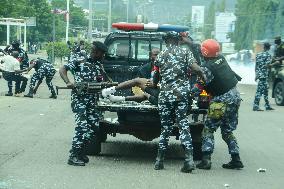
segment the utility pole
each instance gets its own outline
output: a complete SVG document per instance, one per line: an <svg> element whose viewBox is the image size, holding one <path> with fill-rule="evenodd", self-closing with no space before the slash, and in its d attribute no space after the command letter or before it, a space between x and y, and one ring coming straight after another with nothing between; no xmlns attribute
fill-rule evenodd
<svg viewBox="0 0 284 189"><path fill-rule="evenodd" d="M127 24L129 21L129 0L127 0Z"/></svg>
<svg viewBox="0 0 284 189"><path fill-rule="evenodd" d="M67 42L69 39L68 40L69 36L68 34L69 32L69 20L70 6L70 0L67 0L67 6L66 21L66 44Z"/></svg>
<svg viewBox="0 0 284 189"><path fill-rule="evenodd" d="M53 15L53 38L52 53L52 62L54 65L55 61L55 52L54 47L55 49L54 45L55 47L55 12Z"/></svg>
<svg viewBox="0 0 284 189"><path fill-rule="evenodd" d="M92 15L93 11L92 4L92 0L89 0L89 20L88 35L88 40L91 41L92 39L92 31L93 17L93 13Z"/></svg>
<svg viewBox="0 0 284 189"><path fill-rule="evenodd" d="M110 34L111 28L111 15L112 13L111 12L112 0L109 0L108 6L109 4L108 9L108 31Z"/></svg>

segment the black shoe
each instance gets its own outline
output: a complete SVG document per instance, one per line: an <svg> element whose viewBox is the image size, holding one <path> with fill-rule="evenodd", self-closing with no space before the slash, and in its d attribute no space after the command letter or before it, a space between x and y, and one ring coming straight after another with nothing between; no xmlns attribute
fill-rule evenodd
<svg viewBox="0 0 284 189"><path fill-rule="evenodd" d="M184 166L181 168L181 172L186 173L191 173L194 169L195 171L195 165L191 163L187 162L184 162Z"/></svg>
<svg viewBox="0 0 284 189"><path fill-rule="evenodd" d="M211 168L211 155L203 155L202 160L199 164L196 165L197 168L200 169L210 170Z"/></svg>
<svg viewBox="0 0 284 189"><path fill-rule="evenodd" d="M253 111L265 111L259 108L253 108Z"/></svg>
<svg viewBox="0 0 284 189"><path fill-rule="evenodd" d="M48 97L50 98L57 99L57 98L56 94L52 94L52 95Z"/></svg>
<svg viewBox="0 0 284 189"><path fill-rule="evenodd" d="M269 107L265 109L269 111L270 110L276 110L274 108L270 107Z"/></svg>
<svg viewBox="0 0 284 189"><path fill-rule="evenodd" d="M13 93L11 92L9 92L4 95L6 96L13 96Z"/></svg>
<svg viewBox="0 0 284 189"><path fill-rule="evenodd" d="M165 150L158 149L158 152L154 167L155 170L160 170L164 169L164 165L163 161L164 163L165 154Z"/></svg>
<svg viewBox="0 0 284 189"><path fill-rule="evenodd" d="M88 163L89 161L89 159L87 155L81 155L80 160L81 158L84 163Z"/></svg>
<svg viewBox="0 0 284 189"><path fill-rule="evenodd" d="M239 154L231 154L231 161L229 163L225 164L222 165L223 168L228 169L240 169L244 167L243 163L241 161Z"/></svg>
<svg viewBox="0 0 284 189"><path fill-rule="evenodd" d="M75 155L70 155L69 160L68 158L68 163L69 165L78 166L85 166L85 162L81 159L80 160L79 156Z"/></svg>
<svg viewBox="0 0 284 189"><path fill-rule="evenodd" d="M33 98L33 95L29 93L25 95L24 96L24 97Z"/></svg>
<svg viewBox="0 0 284 189"><path fill-rule="evenodd" d="M223 168L228 169L240 169L244 167L243 163L239 160L240 161L237 161L231 160L229 163L225 164L222 165Z"/></svg>
<svg viewBox="0 0 284 189"><path fill-rule="evenodd" d="M185 150L185 160L184 165L181 169L181 172L186 173L190 173L195 169L195 165L193 159L193 154L192 150Z"/></svg>

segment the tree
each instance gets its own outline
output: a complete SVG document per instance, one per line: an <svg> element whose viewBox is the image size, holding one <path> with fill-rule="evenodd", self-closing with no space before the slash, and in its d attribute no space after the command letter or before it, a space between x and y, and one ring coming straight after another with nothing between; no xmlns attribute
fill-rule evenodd
<svg viewBox="0 0 284 189"><path fill-rule="evenodd" d="M215 0L213 0L210 4L210 5L207 11L205 12L208 13L204 16L206 17L205 20L204 32L205 38L209 38L213 37L211 35L212 31L214 31L215 16L216 10L216 5Z"/></svg>
<svg viewBox="0 0 284 189"><path fill-rule="evenodd" d="M283 22L284 16L282 13L284 9L284 4L282 0L262 0L252 1L242 0L238 0L237 2L235 15L237 16L236 27L233 37L233 40L236 44L236 49L240 50L241 49L245 49L252 48L254 40L258 40L271 39L276 35L283 31Z"/></svg>
<svg viewBox="0 0 284 189"><path fill-rule="evenodd" d="M217 12L225 12L226 10L226 0L222 0L218 5L217 8Z"/></svg>

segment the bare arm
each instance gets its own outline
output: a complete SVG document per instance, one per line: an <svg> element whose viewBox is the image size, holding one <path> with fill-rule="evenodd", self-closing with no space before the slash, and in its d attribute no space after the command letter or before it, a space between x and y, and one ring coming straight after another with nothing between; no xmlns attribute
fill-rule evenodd
<svg viewBox="0 0 284 189"><path fill-rule="evenodd" d="M201 68L195 61L191 66L192 71L202 78L203 78L204 80L205 76L202 72Z"/></svg>
<svg viewBox="0 0 284 189"><path fill-rule="evenodd" d="M66 70L65 66L62 66L59 71L61 77L64 82L66 83L67 87L72 88L74 88L74 84L71 82L70 81L67 75L67 68Z"/></svg>
<svg viewBox="0 0 284 189"><path fill-rule="evenodd" d="M32 69L34 68L35 64L30 64L29 68L25 69L25 70L27 73Z"/></svg>

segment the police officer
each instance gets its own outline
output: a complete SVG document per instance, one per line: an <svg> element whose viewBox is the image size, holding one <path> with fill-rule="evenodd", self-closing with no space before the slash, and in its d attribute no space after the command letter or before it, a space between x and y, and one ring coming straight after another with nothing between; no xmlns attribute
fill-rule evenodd
<svg viewBox="0 0 284 189"><path fill-rule="evenodd" d="M45 60L41 59L38 58L38 59L31 61L30 66L27 71L28 72L33 68L35 69L35 73L32 76L30 83L30 88L28 94L24 95L24 97L34 98L33 97L33 96L36 92L39 86L42 82L45 76L46 80L46 83L51 93L51 96L48 98L52 98L56 99L57 98L52 82L52 80L56 72L56 71L53 65L49 62ZM35 86L36 84L37 82L37 86Z"/></svg>
<svg viewBox="0 0 284 189"><path fill-rule="evenodd" d="M72 147L70 151L70 155L68 160L68 164L76 166L84 166L89 160L85 153L85 147L92 137L94 137L96 133L99 126L99 119L101 115L100 111L96 109L96 100L95 95L91 94L84 93L84 91L77 95L76 90L72 90L71 97L71 106L72 110L75 115L76 128L75 129L75 134L72 141ZM98 78L101 78L105 73L103 68L101 62L104 56L107 51L107 47L103 43L99 42L94 42L92 48L90 56L86 61L76 61L75 59L71 61L60 69L60 73L61 77L66 84L70 88L74 88L74 84L71 82L67 76L67 71L73 70L74 74L74 78L75 82L96 82ZM95 128L91 127L95 125Z"/></svg>
<svg viewBox="0 0 284 189"><path fill-rule="evenodd" d="M263 111L263 110L259 108L259 104L261 96L264 95L265 105L266 110L275 110L270 106L268 98L268 91L269 87L268 80L268 68L271 63L272 59L272 58L268 51L270 50L270 44L268 43L264 43L264 51L259 53L256 56L255 75L255 80L258 81L257 89L253 106L253 111Z"/></svg>
<svg viewBox="0 0 284 189"><path fill-rule="evenodd" d="M280 36L276 36L278 37L275 37L275 41L274 42L276 46L274 54L274 58L277 59L281 58L279 59L283 60L284 58L284 41L283 43Z"/></svg>
<svg viewBox="0 0 284 189"><path fill-rule="evenodd" d="M168 146L168 141L174 125L174 119L179 127L180 136L180 140L185 150L185 158L184 165L181 169L182 172L188 173L195 169L193 158L193 151L192 140L190 132L189 123L187 116L187 113L189 106L188 96L190 91L190 82L188 76L188 71L196 61L193 57L193 54L189 51L179 46L179 44L181 37L177 32L168 32L164 37L166 48L158 55L157 60L154 64L159 68L159 73L155 72L156 74L160 74L161 78L160 85L160 91L158 105L161 122L161 132L157 156L154 169L159 170L164 168L163 162L165 157L165 153ZM158 80L153 80L154 84L158 84Z"/></svg>
<svg viewBox="0 0 284 189"><path fill-rule="evenodd" d="M220 48L218 42L212 39L207 39L201 45L201 51L205 61L202 68L196 70L202 73L206 86L206 91L212 95L212 99L210 103L209 112L208 116L206 119L202 135L202 147L203 157L201 163L197 164L197 168L204 169L211 169L211 155L214 149L214 132L220 127L223 140L226 142L232 159L229 163L223 165L222 167L228 169L243 168L243 165L240 159L239 152L239 148L236 139L232 132L237 128L238 120L238 111L241 100L240 94L237 89L236 86L238 82L236 75L231 69L223 55L219 54ZM219 114L220 109L222 113Z"/></svg>
<svg viewBox="0 0 284 189"><path fill-rule="evenodd" d="M28 56L25 50L20 47L20 42L18 40L14 40L11 44L12 45L9 45L3 50L10 55L12 55L13 52L18 52L18 56L17 58L20 63L20 69L23 70L27 69L29 66L29 61ZM13 85L12 81L8 81L8 88L11 88L12 90ZM5 95L7 96L11 96L14 94L10 93L9 93Z"/></svg>

